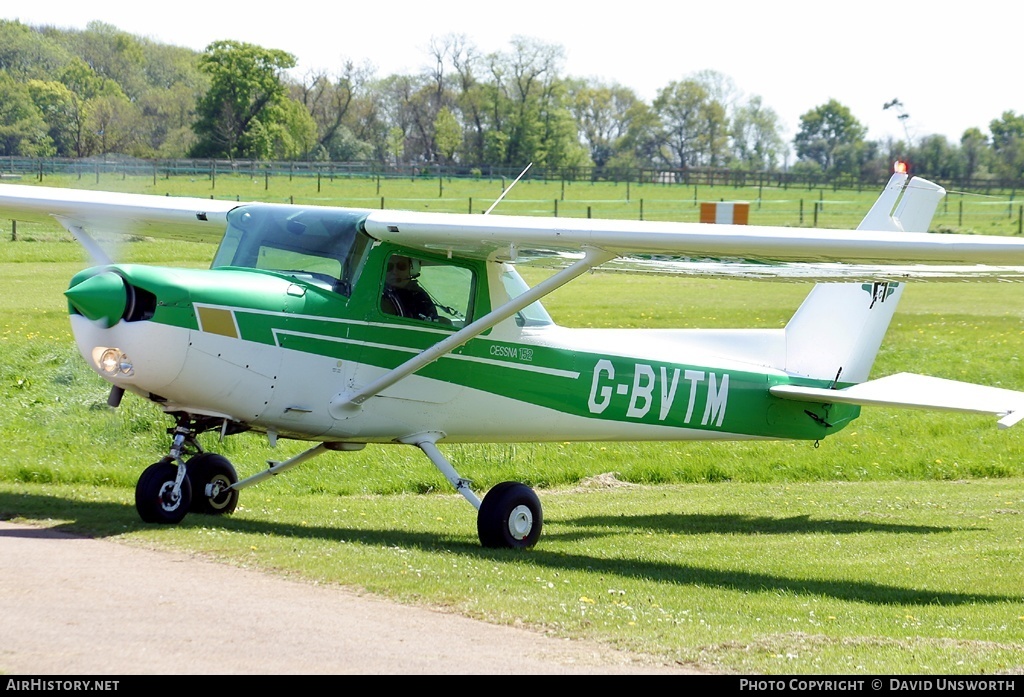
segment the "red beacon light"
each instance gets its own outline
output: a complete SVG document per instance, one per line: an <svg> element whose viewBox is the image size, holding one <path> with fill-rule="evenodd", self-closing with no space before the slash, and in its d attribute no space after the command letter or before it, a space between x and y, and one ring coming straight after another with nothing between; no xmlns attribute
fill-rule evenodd
<svg viewBox="0 0 1024 697"><path fill-rule="evenodd" d="M895 161L893 167L894 173L901 173L905 174L908 172L908 168L907 163L900 161Z"/></svg>

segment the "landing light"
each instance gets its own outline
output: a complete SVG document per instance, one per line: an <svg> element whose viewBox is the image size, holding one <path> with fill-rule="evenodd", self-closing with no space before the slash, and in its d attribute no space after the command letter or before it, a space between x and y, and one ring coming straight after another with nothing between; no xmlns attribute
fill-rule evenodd
<svg viewBox="0 0 1024 697"><path fill-rule="evenodd" d="M110 348L103 351L98 362L99 368L103 374L113 377L119 375L124 375L129 376L133 374L133 365L129 358L117 348Z"/></svg>

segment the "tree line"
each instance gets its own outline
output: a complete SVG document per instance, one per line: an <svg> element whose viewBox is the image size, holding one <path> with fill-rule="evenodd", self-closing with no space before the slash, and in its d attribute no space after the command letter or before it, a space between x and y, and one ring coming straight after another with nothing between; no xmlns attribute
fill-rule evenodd
<svg viewBox="0 0 1024 697"><path fill-rule="evenodd" d="M401 166L521 167L530 162L548 170L585 169L614 176L616 170L709 168L748 172L788 172L795 175L876 179L886 176L896 159L911 163L911 171L942 180L1024 179L1024 116L1008 111L993 118L984 132L980 126L966 130L957 143L937 134L910 141L868 141L866 129L840 100L810 107L800 118L797 135L787 143L777 114L758 96L741 96L728 76L712 71L692 73L664 86L648 104L627 86L563 75L564 48L525 37L514 37L506 51L483 54L465 36L451 35L430 40L428 68L417 74L378 76L370 63L345 62L335 74L320 69L295 78L296 57L286 52L231 40L215 41L201 53L131 35L105 23L93 22L84 30L38 27L4 20L0 22L0 156L81 158L114 154L142 158L197 158L372 163Z"/></svg>

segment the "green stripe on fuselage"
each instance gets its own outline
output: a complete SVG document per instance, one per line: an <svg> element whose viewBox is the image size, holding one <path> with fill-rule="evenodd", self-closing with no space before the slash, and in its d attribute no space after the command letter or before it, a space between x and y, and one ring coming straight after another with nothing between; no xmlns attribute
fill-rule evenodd
<svg viewBox="0 0 1024 697"><path fill-rule="evenodd" d="M859 414L859 407L795 402L772 397L768 387L789 382L785 376L756 370L721 369L708 365L691 365L494 340L481 336L417 371L419 375L590 419L776 438L818 439L839 430ZM356 361L384 369L392 369L455 331L439 325L421 326L406 320L371 322L353 318L348 298L273 272L225 269L205 271L126 265L114 268L131 283L152 292L160 300L152 321L198 330L196 305L233 311L242 340L340 360ZM797 383L827 387L825 382L802 380Z"/></svg>

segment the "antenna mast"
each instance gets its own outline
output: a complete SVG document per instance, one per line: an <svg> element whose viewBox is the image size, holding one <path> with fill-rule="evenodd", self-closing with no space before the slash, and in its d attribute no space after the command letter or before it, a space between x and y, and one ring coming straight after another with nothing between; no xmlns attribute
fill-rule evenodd
<svg viewBox="0 0 1024 697"><path fill-rule="evenodd" d="M520 174L501 194L497 199L484 213L485 216L490 213L513 187L526 173L532 166L532 161L526 167Z"/></svg>

